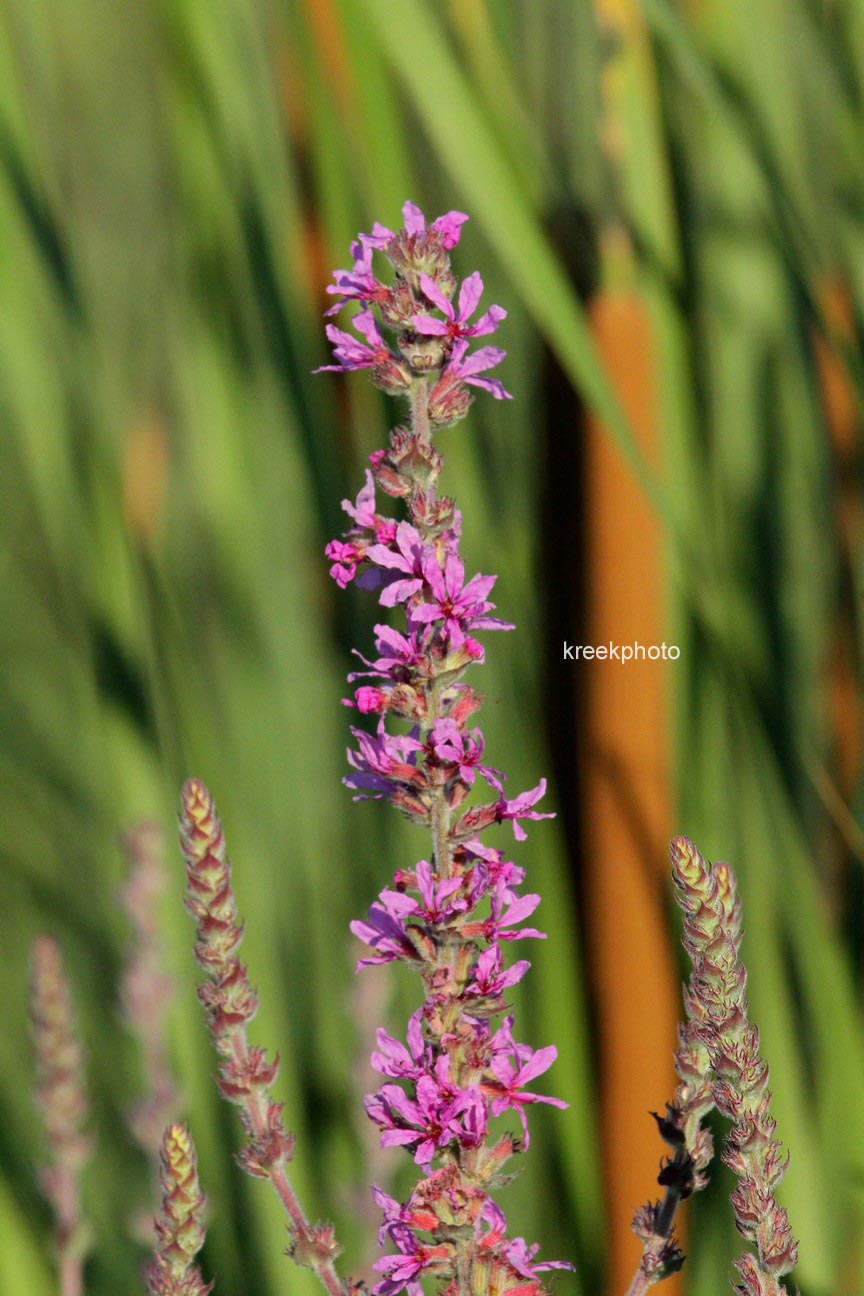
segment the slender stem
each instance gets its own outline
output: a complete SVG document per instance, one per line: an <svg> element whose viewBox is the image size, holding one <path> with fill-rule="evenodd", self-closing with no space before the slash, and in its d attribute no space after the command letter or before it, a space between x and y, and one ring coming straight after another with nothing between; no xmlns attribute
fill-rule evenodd
<svg viewBox="0 0 864 1296"><path fill-rule="evenodd" d="M443 790L436 789L432 797L431 820L435 868L440 878L448 878L451 874L451 861L449 837L450 819L450 809L447 803Z"/></svg>
<svg viewBox="0 0 864 1296"><path fill-rule="evenodd" d="M428 404L429 395L428 380L424 377L417 377L414 382L411 392L411 415L412 427L421 441L428 445L430 441L431 434L429 421Z"/></svg>
<svg viewBox="0 0 864 1296"><path fill-rule="evenodd" d="M678 1209L681 1203L680 1189L674 1185L669 1185L656 1213L654 1234L644 1243L643 1251L637 1271L627 1290L626 1296L640 1296L666 1275L659 1266L660 1256L671 1237Z"/></svg>
<svg viewBox="0 0 864 1296"><path fill-rule="evenodd" d="M627 1290L626 1296L641 1296L651 1288L658 1280L656 1274L650 1274L646 1272L641 1263L630 1285Z"/></svg>
<svg viewBox="0 0 864 1296"><path fill-rule="evenodd" d="M59 1276L60 1296L82 1296L83 1290L83 1276L81 1255L67 1249L61 1255L59 1259Z"/></svg>
<svg viewBox="0 0 864 1296"><path fill-rule="evenodd" d="M302 1208L290 1182L286 1167L286 1160L284 1155L270 1167L269 1179L291 1222L292 1230L298 1237L305 1239L313 1237L313 1230ZM258 1139L265 1139L268 1128L268 1101L262 1094L253 1092L246 1095L243 1106L253 1134ZM336 1272L332 1261L309 1259L317 1276L332 1296L345 1296L346 1289ZM249 1046L244 1027L240 1026L233 1029L230 1044L235 1058L241 1065L248 1064Z"/></svg>

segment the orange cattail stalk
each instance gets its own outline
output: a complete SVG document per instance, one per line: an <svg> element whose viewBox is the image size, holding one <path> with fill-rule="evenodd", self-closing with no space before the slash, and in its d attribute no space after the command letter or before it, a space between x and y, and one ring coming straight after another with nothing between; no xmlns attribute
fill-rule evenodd
<svg viewBox="0 0 864 1296"><path fill-rule="evenodd" d="M671 812L668 764L667 663L647 659L585 662L582 756L584 775L584 836L588 865L585 888L591 970L600 1026L601 1124L609 1226L609 1292L625 1290L635 1259L630 1230L633 1208L656 1164L656 1137L645 1112L658 1107L674 1084L671 1060L677 1014L674 973L669 952L660 862ZM592 417L586 432L588 583L586 642L594 645L659 645L663 639L661 528L602 426ZM591 305L592 331L609 375L647 459L657 460L655 385L651 329L644 303L634 291L619 289L602 291Z"/></svg>

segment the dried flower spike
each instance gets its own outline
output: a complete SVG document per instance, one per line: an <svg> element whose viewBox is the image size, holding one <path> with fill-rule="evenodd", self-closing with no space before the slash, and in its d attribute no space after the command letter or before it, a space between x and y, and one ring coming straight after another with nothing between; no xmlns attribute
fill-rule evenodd
<svg viewBox="0 0 864 1296"><path fill-rule="evenodd" d="M165 970L166 957L158 922L158 903L168 881L164 858L164 835L160 824L149 820L136 825L123 835L120 843L127 861L127 879L120 891L119 900L131 924L133 935L123 974L120 993L123 1021L138 1041L144 1074L144 1096L128 1111L128 1125L133 1138L148 1157L155 1185L160 1174L160 1151L164 1129L179 1106L178 1092L169 1061L167 1019L173 992L172 980ZM150 1243L152 1239L152 1216L148 1213L131 1221L134 1233Z"/></svg>
<svg viewBox="0 0 864 1296"><path fill-rule="evenodd" d="M52 1207L55 1219L55 1241L58 1263L60 1296L81 1296L83 1285L83 1263L89 1235L81 1213L80 1174L90 1155L91 1143L83 1128L89 1108L84 1072L84 1053L76 1032L71 997L58 944L51 936L41 935L32 947L30 1011L37 1077L37 1101L46 1136L49 1164L40 1177L44 1192Z"/></svg>
<svg viewBox="0 0 864 1296"><path fill-rule="evenodd" d="M194 1145L188 1131L182 1124L168 1125L161 1140L160 1161L161 1212L155 1219L156 1246L153 1257L144 1272L149 1296L207 1296L214 1284L205 1284L194 1259L205 1241L204 1211L206 1202L199 1185Z"/></svg>
<svg viewBox="0 0 864 1296"><path fill-rule="evenodd" d="M289 1217L290 1254L298 1263L313 1270L332 1296L345 1296L345 1290L332 1264L339 1251L329 1224L310 1224L297 1199L286 1170L293 1153L294 1138L283 1126L280 1103L273 1100L270 1091L278 1072L278 1057L270 1063L264 1050L249 1045L246 1028L258 1009L258 997L236 952L243 934L231 883L231 872L220 821L210 794L200 781L193 779L184 784L181 797L181 843L186 862L187 884L186 906L197 925L196 957L209 976L198 992L220 1062L218 1086L224 1098L237 1105L248 1142L237 1157L240 1165L249 1175L270 1180Z"/></svg>
<svg viewBox="0 0 864 1296"><path fill-rule="evenodd" d="M537 1296L546 1270L570 1266L563 1262L535 1263L536 1246L508 1236L506 1220L491 1194L509 1178L504 1165L529 1146L528 1111L540 1103L564 1107L563 1100L533 1091L533 1082L556 1061L555 1046L535 1049L516 1041L505 996L531 966L524 958L507 966L505 952L511 940L544 936L526 923L541 897L519 893L525 871L481 839L488 828L510 821L517 842L526 836L523 822L549 817L535 809L546 783L509 800L501 774L484 762L484 737L471 720L483 700L462 677L485 656L475 633L514 628L491 614L495 576L476 575L468 581L460 554L461 516L453 501L436 490L443 462L431 436L465 416L477 387L502 400L509 396L498 380L479 376L505 357L495 346L468 352L474 338L492 333L507 313L494 305L470 325L484 286L478 272L467 276L458 292L449 256L466 216L452 211L430 223L409 201L398 233L378 225L355 241L353 271L336 271L332 294L365 305L352 322L367 344L328 324L337 369L370 368L373 383L410 401L409 423L391 431L388 448L374 451L356 502L342 502L352 527L327 546L331 575L343 589L352 580L377 593L382 608L401 610L401 624L376 624L376 655L348 680L365 680L346 703L363 715L380 716L375 732L357 727L346 784L361 798L384 798L429 834L429 857L398 873L352 930L369 949L359 966L400 960L420 973L424 1000L410 1018L404 1043L380 1029L371 1062L384 1081L364 1101L384 1147L401 1146L412 1153L421 1177L404 1204L376 1187L372 1192L385 1218L378 1238L391 1248L374 1266L381 1274L375 1296L421 1296L424 1276L449 1295ZM402 521L376 512L376 488L405 503ZM517 1129L492 1134L489 1123L507 1111ZM391 264L386 283L375 276L375 252ZM488 788L486 801L468 806L471 793Z"/></svg>

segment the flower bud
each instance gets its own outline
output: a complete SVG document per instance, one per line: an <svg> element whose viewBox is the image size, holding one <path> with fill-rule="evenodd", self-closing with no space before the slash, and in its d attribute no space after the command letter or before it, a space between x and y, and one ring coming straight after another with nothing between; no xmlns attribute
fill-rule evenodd
<svg viewBox="0 0 864 1296"><path fill-rule="evenodd" d="M473 402L473 397L467 386L456 378L441 375L430 392L428 410L430 422L435 429L444 429L453 425L464 418Z"/></svg>
<svg viewBox="0 0 864 1296"><path fill-rule="evenodd" d="M408 365L394 357L387 358L370 369L371 380L375 386L389 394L403 394L410 390L413 375Z"/></svg>
<svg viewBox="0 0 864 1296"><path fill-rule="evenodd" d="M401 333L397 342L398 350L411 367L415 373L426 373L441 368L445 359L446 350L444 342L440 337L423 335L410 330Z"/></svg>

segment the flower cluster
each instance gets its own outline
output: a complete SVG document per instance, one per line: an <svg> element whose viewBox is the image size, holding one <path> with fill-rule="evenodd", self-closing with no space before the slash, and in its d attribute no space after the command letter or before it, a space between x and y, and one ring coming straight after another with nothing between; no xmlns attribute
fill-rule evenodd
<svg viewBox="0 0 864 1296"><path fill-rule="evenodd" d="M30 1012L37 1076L37 1102L46 1138L49 1162L41 1177L43 1192L53 1208L60 1296L81 1296L83 1289L83 1263L89 1242L89 1231L81 1212L80 1175L91 1154L91 1139L83 1130L90 1106L86 1088L84 1052L76 1031L72 1001L59 946L51 936L40 935L33 944L31 959Z"/></svg>
<svg viewBox="0 0 864 1296"><path fill-rule="evenodd" d="M466 384L507 396L499 382L475 376L503 358L504 352L488 346L468 355L469 339L493 332L506 313L495 305L470 325L482 291L480 275L470 274L457 293L449 255L466 217L453 211L428 225L419 209L407 202L398 234L377 225L353 245L354 269L337 272L331 291L342 299L365 304L354 320L366 345L328 324L339 369L369 367L378 386L410 398L411 421L392 430L387 448L372 453L365 484L354 502L342 502L352 526L326 549L335 582L374 590L381 608L401 612L399 629L384 621L375 626L375 654L348 678L357 687L345 705L378 719L373 732L355 727L346 783L360 799L383 798L431 833L431 857L399 872L352 931L369 949L357 967L400 960L414 966L423 978L424 1002L411 1017L404 1042L381 1030L372 1063L384 1080L365 1100L368 1116L380 1129L382 1146L402 1146L411 1153L423 1176L404 1205L376 1189L375 1196L385 1215L379 1240L393 1249L374 1266L384 1276L374 1289L378 1296L421 1295L420 1278L435 1277L445 1291L514 1293L529 1296L540 1290L542 1270L570 1265L534 1262L537 1248L507 1237L505 1219L489 1193L505 1181L504 1163L529 1145L527 1109L538 1102L564 1107L562 1100L534 1092L533 1083L557 1058L554 1045L536 1050L516 1041L505 997L531 966L524 959L505 965L505 941L544 936L528 922L541 897L520 892L525 871L480 838L486 829L509 820L517 841L525 838L524 822L549 817L533 808L545 792L545 782L510 800L501 773L484 762L484 735L471 721L483 701L462 676L485 656L477 632L514 628L491 614L494 576L467 576L460 555L461 517L452 500L436 492L442 464L431 434L463 417L471 400ZM398 521L377 512L376 488L405 502L407 517ZM521 1133L490 1134L490 1119L513 1112ZM373 253L383 253L396 273L388 286L374 277ZM393 350L382 339L379 324L397 334ZM468 805L468 797L479 787L490 789L484 800Z"/></svg>
<svg viewBox="0 0 864 1296"><path fill-rule="evenodd" d="M205 1241L204 1211L205 1200L199 1185L195 1149L190 1134L184 1126L175 1123L166 1127L160 1146L160 1163L161 1211L155 1220L156 1247L152 1258L145 1271L145 1279L149 1296L207 1296L214 1284L206 1284L194 1260Z"/></svg>
<svg viewBox="0 0 864 1296"><path fill-rule="evenodd" d="M180 1101L168 1054L168 1016L174 989L172 979L166 970L166 956L159 923L158 903L168 883L164 857L164 833L156 821L141 821L122 835L121 846L127 863L127 877L117 897L132 929L133 936L125 962L120 992L123 1021L139 1044L145 1087L144 1095L126 1113L131 1136L148 1157L155 1180L160 1172L160 1154L164 1129L177 1109ZM149 1243L152 1236L152 1213L143 1212L131 1221L133 1232Z"/></svg>
<svg viewBox="0 0 864 1296"><path fill-rule="evenodd" d="M661 1169L659 1183L667 1188L664 1200L644 1206L635 1214L634 1229L643 1242L643 1255L627 1296L639 1296L684 1262L671 1234L677 1207L690 1193L704 1187L713 1150L711 1134L700 1125L714 1106L733 1123L721 1158L741 1180L732 1197L737 1228L756 1247L756 1256L746 1253L736 1263L743 1283L736 1289L744 1296L783 1296L782 1277L794 1268L798 1253L785 1209L778 1204L773 1194L788 1165L774 1136L775 1123L769 1112L768 1067L759 1054L759 1031L749 1022L745 994L747 973L740 959L741 908L734 871L725 863L710 864L689 840L680 836L671 842L671 859L677 900L684 914L683 944L694 965L684 996L686 1019L679 1029L679 1044L675 1057L680 1083L664 1118L657 1118L661 1134L674 1152Z"/></svg>
<svg viewBox="0 0 864 1296"><path fill-rule="evenodd" d="M774 1136L776 1123L770 1113L767 1064L759 1053L759 1031L749 1020L745 995L747 975L740 958L741 918L735 875L727 863L708 864L685 838L673 842L673 869L680 905L691 914L692 937L688 949L696 964L696 987L691 999L691 1013L700 1023L700 1037L708 1051L712 1075L712 1098L719 1111L732 1122L721 1159L740 1179L731 1199L738 1231L755 1247L756 1255L746 1254L735 1263L741 1276L741 1296L782 1296L785 1290L780 1280L796 1266L797 1250L786 1211L773 1195L789 1164ZM710 895L702 899L708 878Z"/></svg>
<svg viewBox="0 0 864 1296"><path fill-rule="evenodd" d="M196 957L209 979L198 989L213 1043L220 1060L218 1086L224 1099L238 1106L247 1144L237 1155L238 1164L252 1177L269 1180L289 1219L290 1253L297 1263L314 1270L331 1296L345 1296L345 1289L332 1264L339 1250L329 1223L311 1224L303 1212L287 1173L293 1155L294 1137L284 1126L281 1103L274 1101L271 1090L279 1069L278 1057L271 1062L263 1049L250 1045L246 1030L258 1009L258 997L236 952L244 933L232 886L231 872L221 822L210 794L200 781L192 778L182 787L180 829L187 876L186 906L197 925Z"/></svg>
<svg viewBox="0 0 864 1296"><path fill-rule="evenodd" d="M455 310L451 301L456 285L448 253L458 243L462 225L468 216L453 210L427 226L423 213L410 201L403 206L404 227L396 233L376 223L371 234L360 234L350 249L355 262L351 270L337 270L327 291L341 298L326 313L333 316L347 301L364 304L351 323L364 341L330 323L325 329L338 363L316 371L369 369L374 383L391 394L410 394L418 374L437 376L429 396L429 417L432 428L446 427L464 417L472 399L468 386L486 389L498 399L510 399L500 381L479 376L498 364L506 354L497 347L483 347L469 355L470 340L493 333L507 314L501 306L491 305L473 324L468 323L478 306L484 287L479 273L471 274L461 285ZM376 250L386 257L395 275L389 285L376 278L372 263ZM391 346L381 328L395 336Z"/></svg>

